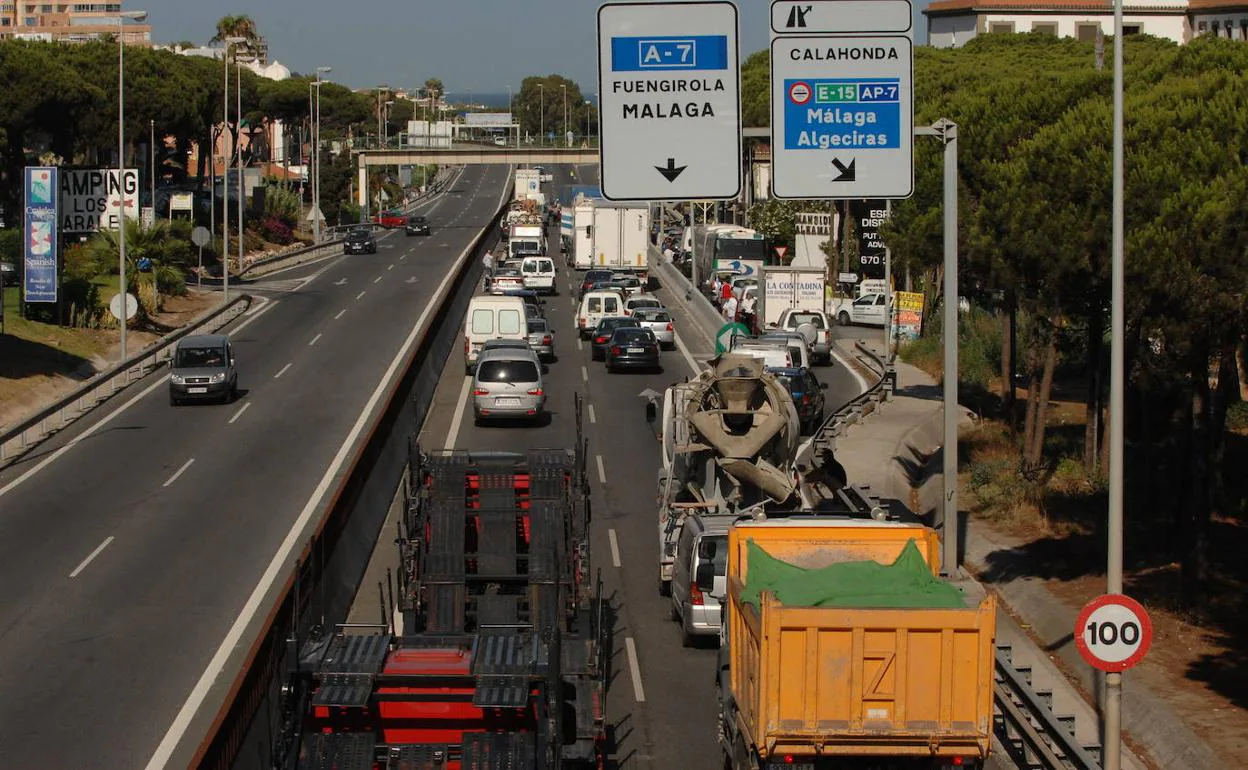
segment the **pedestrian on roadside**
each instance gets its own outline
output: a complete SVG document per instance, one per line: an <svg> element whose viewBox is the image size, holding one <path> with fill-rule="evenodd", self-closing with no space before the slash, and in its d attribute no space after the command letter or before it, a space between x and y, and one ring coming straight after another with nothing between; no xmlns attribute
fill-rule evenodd
<svg viewBox="0 0 1248 770"><path fill-rule="evenodd" d="M728 323L733 323L737 321L738 302L734 295L729 294L728 298L723 302L722 311L723 316Z"/></svg>
<svg viewBox="0 0 1248 770"><path fill-rule="evenodd" d="M712 301L718 306L720 302L722 285L719 276L715 274L711 282L711 287Z"/></svg>
<svg viewBox="0 0 1248 770"><path fill-rule="evenodd" d="M754 296L747 293L740 303L740 309L739 311L741 320L751 331L751 333L756 333L755 322L755 308L756 300Z"/></svg>
<svg viewBox="0 0 1248 770"><path fill-rule="evenodd" d="M721 301L725 302L730 298L734 297L733 287L730 281L723 281L721 291L722 292Z"/></svg>

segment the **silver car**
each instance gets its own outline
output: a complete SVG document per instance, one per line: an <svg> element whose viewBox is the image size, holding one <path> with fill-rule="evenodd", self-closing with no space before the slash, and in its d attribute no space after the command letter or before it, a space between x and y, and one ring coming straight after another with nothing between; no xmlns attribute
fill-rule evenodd
<svg viewBox="0 0 1248 770"><path fill-rule="evenodd" d="M473 381L472 395L475 420L478 425L491 419L526 418L538 423L543 417L545 398L541 363L536 353L531 350L511 349L497 349L483 352L479 358Z"/></svg>
<svg viewBox="0 0 1248 770"><path fill-rule="evenodd" d="M238 394L238 377L234 350L227 336L219 334L186 336L178 341L170 360L169 391L170 405L177 406L188 401L217 401L221 403L228 403L236 399Z"/></svg>
<svg viewBox="0 0 1248 770"><path fill-rule="evenodd" d="M659 342L661 348L668 350L675 349L675 342L674 321L669 311L665 307L657 308L639 308L633 311L631 317L638 321L642 327L651 331Z"/></svg>
<svg viewBox="0 0 1248 770"><path fill-rule="evenodd" d="M554 347L554 332L545 318L535 318L529 317L527 324L529 347L537 353L540 360L544 362L552 362L555 356Z"/></svg>

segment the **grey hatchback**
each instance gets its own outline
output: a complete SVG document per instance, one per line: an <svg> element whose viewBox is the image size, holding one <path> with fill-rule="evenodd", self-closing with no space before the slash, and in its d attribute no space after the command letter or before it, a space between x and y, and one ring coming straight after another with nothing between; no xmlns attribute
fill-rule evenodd
<svg viewBox="0 0 1248 770"><path fill-rule="evenodd" d="M237 396L237 373L234 352L229 340L225 335L212 334L189 336L177 341L170 363L171 372L169 382L170 403L175 406L189 400L215 400L227 404Z"/></svg>

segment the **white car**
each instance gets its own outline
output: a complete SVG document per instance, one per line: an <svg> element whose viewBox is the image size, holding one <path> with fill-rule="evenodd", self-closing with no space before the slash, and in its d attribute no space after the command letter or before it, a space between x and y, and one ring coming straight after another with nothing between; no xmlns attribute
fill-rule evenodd
<svg viewBox="0 0 1248 770"><path fill-rule="evenodd" d="M642 327L651 331L659 342L661 348L670 350L675 348L675 342L674 321L669 311L663 307L652 308L648 307L634 310L631 315Z"/></svg>

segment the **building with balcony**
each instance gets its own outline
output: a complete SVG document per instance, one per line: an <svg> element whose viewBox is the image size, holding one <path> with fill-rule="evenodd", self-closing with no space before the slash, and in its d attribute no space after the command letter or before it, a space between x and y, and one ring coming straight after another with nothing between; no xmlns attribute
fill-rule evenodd
<svg viewBox="0 0 1248 770"><path fill-rule="evenodd" d="M928 21L927 44L941 48L958 47L980 34L1037 32L1093 42L1099 34L1110 37L1113 32L1113 4L1108 0L935 0L923 11ZM1124 0L1124 34L1146 34L1183 44L1200 35L1211 34L1242 41L1248 40L1248 0Z"/></svg>
<svg viewBox="0 0 1248 770"><path fill-rule="evenodd" d="M29 0L0 0L0 39L22 39L52 42L86 42L106 36L116 37L120 27L122 41L128 44L146 46L151 44L151 25L122 21L119 15L122 10L122 2L33 2Z"/></svg>

